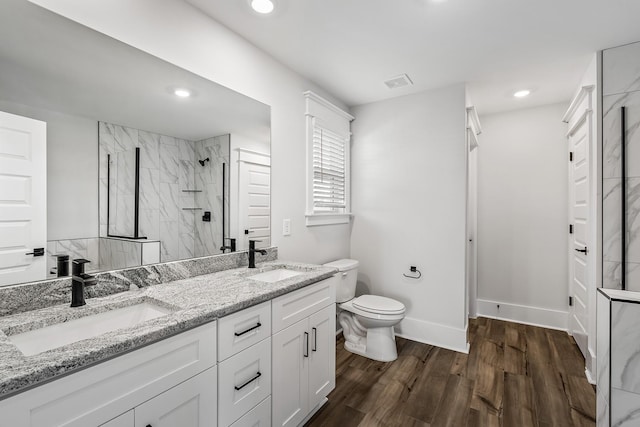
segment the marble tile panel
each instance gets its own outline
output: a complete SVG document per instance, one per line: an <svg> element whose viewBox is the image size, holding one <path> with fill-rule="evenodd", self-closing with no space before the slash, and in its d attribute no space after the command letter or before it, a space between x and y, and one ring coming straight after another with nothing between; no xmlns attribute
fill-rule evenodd
<svg viewBox="0 0 640 427"><path fill-rule="evenodd" d="M176 139L176 143L179 149L180 154L179 159L183 161L191 162L191 163L195 162L195 143L192 141L180 139Z"/></svg>
<svg viewBox="0 0 640 427"><path fill-rule="evenodd" d="M161 236L160 233L160 214L158 209L140 209L139 225L139 229L141 236L146 237L151 240L159 240Z"/></svg>
<svg viewBox="0 0 640 427"><path fill-rule="evenodd" d="M145 131L139 131L138 136L140 149L140 167L144 169L160 169L160 135Z"/></svg>
<svg viewBox="0 0 640 427"><path fill-rule="evenodd" d="M159 209L160 197L160 171L157 169L140 169L140 205L141 209Z"/></svg>
<svg viewBox="0 0 640 427"><path fill-rule="evenodd" d="M621 180L617 178L603 179L603 236L603 257L605 261L621 261L621 243L620 239L621 233L621 200L620 196L621 192Z"/></svg>
<svg viewBox="0 0 640 427"><path fill-rule="evenodd" d="M179 253L179 259L185 259L192 258L195 256L194 245L195 247L194 238L194 233L186 233L180 234Z"/></svg>
<svg viewBox="0 0 640 427"><path fill-rule="evenodd" d="M610 408L611 414L611 427L636 427L640 425L640 395L614 388L612 388L612 392Z"/></svg>
<svg viewBox="0 0 640 427"><path fill-rule="evenodd" d="M605 50L603 52L602 66L603 68L603 94L607 95L631 91L640 90L640 43L633 43Z"/></svg>
<svg viewBox="0 0 640 427"><path fill-rule="evenodd" d="M161 146L164 145L172 146L176 146L177 148L177 139L174 137L169 136L165 135L160 135L160 142Z"/></svg>
<svg viewBox="0 0 640 427"><path fill-rule="evenodd" d="M160 179L162 183L178 184L179 182L180 167L179 152L179 148L175 145L160 144Z"/></svg>
<svg viewBox="0 0 640 427"><path fill-rule="evenodd" d="M161 247L161 262L166 262L178 260L180 257L180 244L179 221L160 221Z"/></svg>
<svg viewBox="0 0 640 427"><path fill-rule="evenodd" d="M109 153L115 153L116 138L115 133L115 125L109 123L103 122L99 122L98 126L99 128L99 145L105 149Z"/></svg>
<svg viewBox="0 0 640 427"><path fill-rule="evenodd" d="M626 192L626 211L627 247L626 262L640 263L640 178L628 178ZM638 161L634 163L640 164L640 151L637 156Z"/></svg>
<svg viewBox="0 0 640 427"><path fill-rule="evenodd" d="M180 195L182 194L178 185L176 184L160 183L160 202L159 206L160 214L160 221L179 221L181 208L180 203Z"/></svg>
<svg viewBox="0 0 640 427"><path fill-rule="evenodd" d="M596 397L596 427L610 427L609 420L609 411L608 402L599 392Z"/></svg>
<svg viewBox="0 0 640 427"><path fill-rule="evenodd" d="M126 127L117 125L114 125L115 135L115 148L116 152L123 151L133 151L138 145L138 130L136 129Z"/></svg>
<svg viewBox="0 0 640 427"><path fill-rule="evenodd" d="M640 394L640 304L631 303L616 301L612 301L611 307L611 387Z"/></svg>
<svg viewBox="0 0 640 427"><path fill-rule="evenodd" d="M610 300L600 292L597 292L596 301L596 336L598 337L596 343L596 362L597 366L596 373L596 381L598 392L602 394L607 402L609 401L610 373L610 357L611 343L610 324L611 307Z"/></svg>
<svg viewBox="0 0 640 427"><path fill-rule="evenodd" d="M640 162L632 160L640 158L640 91L603 97L603 178L621 177L621 112L620 107L626 107L626 177L640 177Z"/></svg>

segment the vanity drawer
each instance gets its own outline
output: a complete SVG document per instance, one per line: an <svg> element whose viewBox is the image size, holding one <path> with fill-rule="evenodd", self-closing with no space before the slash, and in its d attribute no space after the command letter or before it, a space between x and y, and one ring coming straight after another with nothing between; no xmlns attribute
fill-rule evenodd
<svg viewBox="0 0 640 427"><path fill-rule="evenodd" d="M218 391L218 427L225 427L230 425L271 394L271 337L235 355L219 364Z"/></svg>
<svg viewBox="0 0 640 427"><path fill-rule="evenodd" d="M222 318L218 320L218 361L222 361L239 352L263 340L271 335L271 300L255 306L248 308L238 312Z"/></svg>
<svg viewBox="0 0 640 427"><path fill-rule="evenodd" d="M267 397L264 401L252 409L238 420L233 423L231 427L271 427L271 397Z"/></svg>
<svg viewBox="0 0 640 427"><path fill-rule="evenodd" d="M327 306L335 303L336 298L335 293L335 281L328 278L317 283L284 295L277 298L272 301L273 324L273 334L288 327Z"/></svg>

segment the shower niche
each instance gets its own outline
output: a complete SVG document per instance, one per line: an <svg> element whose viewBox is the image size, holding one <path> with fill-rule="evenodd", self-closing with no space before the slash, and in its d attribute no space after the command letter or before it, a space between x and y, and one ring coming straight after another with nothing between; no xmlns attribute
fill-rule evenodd
<svg viewBox="0 0 640 427"><path fill-rule="evenodd" d="M230 214L229 189L230 134L222 135L196 140L190 140L99 121L100 179L100 237L149 241L158 241L160 246L160 261L164 262L222 253L225 238L229 237L229 222Z"/></svg>

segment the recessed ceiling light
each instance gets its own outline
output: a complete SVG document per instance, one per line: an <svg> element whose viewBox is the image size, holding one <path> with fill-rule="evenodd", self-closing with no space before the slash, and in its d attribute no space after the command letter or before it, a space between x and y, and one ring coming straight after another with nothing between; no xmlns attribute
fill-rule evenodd
<svg viewBox="0 0 640 427"><path fill-rule="evenodd" d="M521 90L514 93L513 96L517 98L522 98L527 96L531 93L530 90Z"/></svg>
<svg viewBox="0 0 640 427"><path fill-rule="evenodd" d="M179 97L185 98L191 96L191 92L189 90L183 89L175 89L174 92L175 95Z"/></svg>
<svg viewBox="0 0 640 427"><path fill-rule="evenodd" d="M251 0L251 7L257 12L263 14L267 14L271 13L274 9L274 3L270 0Z"/></svg>

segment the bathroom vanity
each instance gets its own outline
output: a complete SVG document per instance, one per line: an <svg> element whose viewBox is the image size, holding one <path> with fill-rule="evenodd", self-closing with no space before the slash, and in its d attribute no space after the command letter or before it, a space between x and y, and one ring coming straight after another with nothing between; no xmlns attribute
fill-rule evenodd
<svg viewBox="0 0 640 427"><path fill-rule="evenodd" d="M0 317L0 415L0 427L37 426L237 426L298 425L319 408L335 385L335 287L332 268L295 263L269 262L252 269L242 267L165 282L161 280L162 276L185 274L185 263L237 258L242 254L230 254L182 262L137 268L137 274L126 271L107 273L115 277L140 277L139 289L87 300L85 307L72 308L65 304ZM60 345L67 337L66 324L76 329L85 339ZM93 318L108 331L91 336ZM156 273L155 282L163 282L149 286L148 279ZM109 331L109 325L121 326L126 325ZM29 335L47 330L45 335Z"/></svg>

